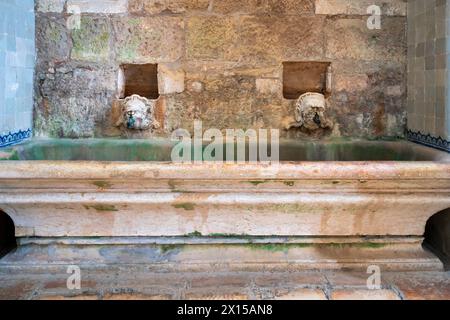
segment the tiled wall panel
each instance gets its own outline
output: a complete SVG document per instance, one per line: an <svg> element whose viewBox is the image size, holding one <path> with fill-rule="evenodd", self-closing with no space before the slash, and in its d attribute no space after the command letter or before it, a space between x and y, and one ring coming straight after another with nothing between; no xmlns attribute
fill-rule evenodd
<svg viewBox="0 0 450 320"><path fill-rule="evenodd" d="M450 96L449 92L450 74L450 19L450 3L446 0L408 0L408 19L408 136L412 140L450 151L449 141L450 133Z"/></svg>
<svg viewBox="0 0 450 320"><path fill-rule="evenodd" d="M0 0L0 147L20 142L31 135L33 102L33 79L35 60L35 25L34 4L34 0Z"/></svg>

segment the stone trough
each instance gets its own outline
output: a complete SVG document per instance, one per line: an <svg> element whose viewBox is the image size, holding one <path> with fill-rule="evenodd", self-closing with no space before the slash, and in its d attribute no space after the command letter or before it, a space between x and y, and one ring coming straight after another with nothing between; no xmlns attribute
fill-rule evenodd
<svg viewBox="0 0 450 320"><path fill-rule="evenodd" d="M166 141L100 140L36 140L2 152L5 161L0 161L0 209L13 218L19 245L50 245L59 248L76 245L100 250L106 246L121 246L126 249L115 260L124 264L130 261L148 263L152 261L190 268L223 264L240 269L261 267L268 268L289 264L292 268L363 267L374 264L393 269L442 269L442 262L421 247L427 220L435 214L450 207L450 154L402 141L379 141L281 142L280 163L224 164L220 163L178 164L169 161L172 144ZM93 253L93 261L104 263L105 256ZM69 255L63 254L50 260L64 262ZM124 255L129 247L146 249L137 254L135 249ZM78 248L69 250L76 260ZM167 257L167 250L175 253Z"/></svg>

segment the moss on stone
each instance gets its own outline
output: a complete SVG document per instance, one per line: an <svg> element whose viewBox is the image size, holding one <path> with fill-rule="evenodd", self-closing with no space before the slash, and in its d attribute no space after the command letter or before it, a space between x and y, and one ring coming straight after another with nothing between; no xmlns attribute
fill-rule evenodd
<svg viewBox="0 0 450 320"><path fill-rule="evenodd" d="M106 60L109 54L109 46L110 32L108 24L104 21L99 19L95 19L88 17L82 17L79 29L74 29L72 33L73 46L72 53L72 58L75 59L91 61Z"/></svg>
<svg viewBox="0 0 450 320"><path fill-rule="evenodd" d="M183 250L183 249L185 245L173 244L167 244L165 245L160 245L159 247L162 254L166 254L172 251L179 251Z"/></svg>
<svg viewBox="0 0 450 320"><path fill-rule="evenodd" d="M291 249L300 248L307 248L313 246L313 244L306 243L286 244L259 244L251 243L246 245L244 245L254 250L263 250L273 252L287 252Z"/></svg>
<svg viewBox="0 0 450 320"><path fill-rule="evenodd" d="M91 208L96 210L97 211L104 212L108 212L119 211L114 205L102 204L97 204L95 205L87 205L83 206L88 210L91 209Z"/></svg>
<svg viewBox="0 0 450 320"><path fill-rule="evenodd" d="M235 238L242 239L244 238L251 239L252 236L245 234L238 234L220 233L213 233L209 234L209 237L218 238Z"/></svg>
<svg viewBox="0 0 450 320"><path fill-rule="evenodd" d="M191 233L184 235L187 237L192 237L190 238L197 237L202 237L202 233L198 231L195 231Z"/></svg>
<svg viewBox="0 0 450 320"><path fill-rule="evenodd" d="M128 42L124 44L124 46L119 49L118 55L121 60L126 61L131 61L135 60L138 55L139 41L139 39L135 37L132 37Z"/></svg>
<svg viewBox="0 0 450 320"><path fill-rule="evenodd" d="M0 161L15 161L20 160L19 154L17 150L15 149L10 149L5 151L0 152Z"/></svg>
<svg viewBox="0 0 450 320"><path fill-rule="evenodd" d="M187 202L185 203L181 203L173 204L172 206L177 209L183 209L187 211L191 211L195 209L195 204L193 203Z"/></svg>
<svg viewBox="0 0 450 320"><path fill-rule="evenodd" d="M251 185L258 186L259 184L263 184L269 181L261 180L256 180L254 181L248 181L248 183L253 184Z"/></svg>
<svg viewBox="0 0 450 320"><path fill-rule="evenodd" d="M112 186L112 184L106 181L94 181L93 184L99 188L104 189L111 188Z"/></svg>

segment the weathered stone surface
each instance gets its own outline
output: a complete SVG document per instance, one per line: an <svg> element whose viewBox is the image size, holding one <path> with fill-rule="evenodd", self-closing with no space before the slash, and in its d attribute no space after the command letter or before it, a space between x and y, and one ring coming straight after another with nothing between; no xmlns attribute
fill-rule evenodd
<svg viewBox="0 0 450 320"><path fill-rule="evenodd" d="M335 77L334 82L334 90L339 91L349 91L356 92L361 91L367 89L369 80L367 74L360 74L340 75L340 74Z"/></svg>
<svg viewBox="0 0 450 320"><path fill-rule="evenodd" d="M368 8L373 5L379 6L383 15L394 16L406 16L407 5L405 0L315 0L315 14L338 15L340 14L345 15L364 15L368 14Z"/></svg>
<svg viewBox="0 0 450 320"><path fill-rule="evenodd" d="M145 300L169 300L172 298L170 295L156 294L151 294L131 293L123 294L117 293L119 294L107 294L103 296L102 300Z"/></svg>
<svg viewBox="0 0 450 320"><path fill-rule="evenodd" d="M325 27L326 41L326 54L327 58L336 59L376 60L388 60L391 62L396 61L402 63L406 60L406 20L403 18L384 18L384 28L377 30L368 30L365 18L346 18L344 19L328 19ZM391 30L387 33L385 30Z"/></svg>
<svg viewBox="0 0 450 320"><path fill-rule="evenodd" d="M251 0L247 1L231 0L226 1L216 1L212 2L212 12L223 14L260 14L283 15L303 15L314 14L314 0Z"/></svg>
<svg viewBox="0 0 450 320"><path fill-rule="evenodd" d="M38 286L38 281L34 280L35 281L7 281L11 279L5 279L2 281L0 281L0 300L12 300L25 299L29 298L32 294L34 289Z"/></svg>
<svg viewBox="0 0 450 320"><path fill-rule="evenodd" d="M116 89L116 69L105 67L100 67L72 64L57 68L54 74L47 74L45 70L37 69L37 75L40 79L40 87L39 96L36 97L35 126L36 135L43 135L59 137L92 137L96 134L96 130L101 130L102 126L97 126L96 123L101 123L106 127L111 126L108 120L108 115L110 111L110 98ZM77 86L72 85L77 82Z"/></svg>
<svg viewBox="0 0 450 320"><path fill-rule="evenodd" d="M92 61L106 61L109 56L110 28L107 20L101 18L81 17L80 29L76 29L72 30L73 47L72 50L71 58L75 60Z"/></svg>
<svg viewBox="0 0 450 320"><path fill-rule="evenodd" d="M89 14L82 16L81 29L68 30L66 24L72 16L64 17L60 14L61 6L57 0L42 0L38 3L37 36L38 58L36 84L36 132L43 136L119 136L136 137L167 136L175 129L182 127L189 129L194 119L202 119L205 127L224 128L280 128L282 137L307 138L312 136L296 129L283 130L295 110L295 101L283 99L283 61L312 61L331 62L333 89L329 99L329 112L336 125L331 133L312 135L317 138L328 136L378 137L386 135L403 136L405 124L406 92L406 43L402 1L383 1L382 30L369 30L366 25L367 17L363 11L364 6L357 1L265 0L236 1L180 0L78 1L67 1ZM120 94L116 85L120 64L160 63L159 90L162 95L158 116L163 122L162 127L154 132L131 133L111 126L111 105ZM68 76L60 77L58 70L65 70L70 73L74 63L83 68L95 70L105 67L104 78L90 78L89 88L99 88L98 95L92 90L85 96L79 87L86 84L82 79L79 85ZM81 109L62 119L47 110L61 109L61 117L68 108ZM51 90L46 87L56 79L61 82ZM82 120L71 120L74 114L84 115ZM86 109L95 111L93 117L85 113Z"/></svg>
<svg viewBox="0 0 450 320"><path fill-rule="evenodd" d="M67 7L74 7L79 8L81 13L105 13L110 14L119 13L123 13L127 12L127 4L128 0L97 0L93 1L89 0L67 0Z"/></svg>
<svg viewBox="0 0 450 320"><path fill-rule="evenodd" d="M317 289L297 289L293 290L280 290L276 291L274 299L277 300L327 300L323 290Z"/></svg>
<svg viewBox="0 0 450 320"><path fill-rule="evenodd" d="M402 275L394 273L385 275L385 277L398 288L406 300L450 300L450 272L444 273L433 273L413 272L409 272Z"/></svg>
<svg viewBox="0 0 450 320"><path fill-rule="evenodd" d="M294 15L303 14L313 14L315 6L315 0L268 0L269 8L269 13L282 14Z"/></svg>
<svg viewBox="0 0 450 320"><path fill-rule="evenodd" d="M38 15L36 21L36 27L37 57L38 62L47 62L47 68L51 65L69 59L70 52L70 48L72 45L69 31L66 27L66 22L64 19L60 18L51 17L43 15Z"/></svg>
<svg viewBox="0 0 450 320"><path fill-rule="evenodd" d="M190 300L247 300L249 299L248 295L237 292L235 293L222 293L218 292L204 293L194 293L188 292L185 297L185 299Z"/></svg>
<svg viewBox="0 0 450 320"><path fill-rule="evenodd" d="M79 295L43 295L38 297L37 300L49 300L53 301L60 300L76 300L74 301L81 300L79 301L88 300L99 300L99 298L97 295L81 294Z"/></svg>
<svg viewBox="0 0 450 320"><path fill-rule="evenodd" d="M138 17L134 18L126 17L117 17L112 20L114 30L116 37L114 40L114 47L116 55L116 59L118 63L147 63L174 62L180 59L183 54L184 42L184 22L182 18L173 16L159 16L157 17Z"/></svg>
<svg viewBox="0 0 450 320"><path fill-rule="evenodd" d="M185 73L183 69L178 65L159 64L158 68L158 72L159 94L167 94L182 93L185 88Z"/></svg>
<svg viewBox="0 0 450 320"><path fill-rule="evenodd" d="M263 66L279 64L283 61L320 60L324 58L323 34L323 29L325 20L320 17L298 17L288 16L284 17L250 16L242 16L239 20L240 31L234 49L228 56L230 61L238 61L242 64Z"/></svg>
<svg viewBox="0 0 450 320"><path fill-rule="evenodd" d="M178 13L182 13L188 11L198 11L203 12L207 11L210 5L210 0L155 0L151 1L143 0L129 0L129 13L135 13L158 14L164 12Z"/></svg>
<svg viewBox="0 0 450 320"><path fill-rule="evenodd" d="M279 95L282 90L282 82L278 79L268 79L265 78L261 79L256 79L256 88L257 92L263 95Z"/></svg>
<svg viewBox="0 0 450 320"><path fill-rule="evenodd" d="M187 37L186 42L187 58L194 59L225 59L235 41L236 33L235 21L233 18L223 17L211 17L196 16L189 18L187 25Z"/></svg>
<svg viewBox="0 0 450 320"><path fill-rule="evenodd" d="M286 270L276 274L287 281L282 283L280 289L279 284L263 280L274 276L271 272L234 272L230 270L223 272L213 272L209 270L208 278L245 278L250 281L246 284L235 288L231 291L224 291L219 285L213 289L209 287L197 287L194 292L185 285L181 279L191 282L195 279L201 278L206 273L178 272L160 272L149 272L148 266L130 265L123 269L113 266L91 265L89 269L89 282L83 281L81 292L74 292L60 286L56 286L58 290L48 290L55 287L53 274L49 277L48 270L53 270L51 263L46 263L43 271L36 271L36 267L30 267L24 264L12 268L2 267L0 274L0 300L9 299L48 299L61 300L65 299L94 300L100 299L109 300L150 300L183 299L186 294L191 297L200 299L204 296L217 299L230 297L241 298L248 297L252 299L306 299L310 298L324 299L324 291L326 287L333 292L338 291L340 298L345 297L340 289L345 288L345 294L350 297L356 296L360 298L366 296L366 289L362 295L361 289L344 270L335 271L336 278L341 279L338 284L332 283L327 286L318 286L314 281L305 283L305 288L295 288L297 283L289 281L290 277L307 279L311 271L290 272ZM443 272L385 272L385 277L389 280L388 285L397 288L399 294L405 299L431 300L435 299L446 300L450 299L449 284L450 274ZM65 286L67 276L64 266L61 270L61 283ZM269 286L263 287L251 284L256 277ZM379 295L381 299L394 298L390 290L382 290L387 294ZM156 283L160 286L154 286L154 279L162 279ZM167 291L173 290L179 293L172 294ZM368 298L374 298L373 294Z"/></svg>
<svg viewBox="0 0 450 320"><path fill-rule="evenodd" d="M350 289L336 289L331 294L331 300L400 300L400 297L392 290L383 289L377 290Z"/></svg>
<svg viewBox="0 0 450 320"><path fill-rule="evenodd" d="M51 12L60 13L64 10L64 5L66 1L67 0L37 0L37 11L39 12L43 12L47 13Z"/></svg>

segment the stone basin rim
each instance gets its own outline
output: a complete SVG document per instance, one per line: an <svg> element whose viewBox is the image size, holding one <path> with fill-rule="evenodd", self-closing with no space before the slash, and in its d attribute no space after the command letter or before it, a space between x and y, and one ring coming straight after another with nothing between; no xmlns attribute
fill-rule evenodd
<svg viewBox="0 0 450 320"><path fill-rule="evenodd" d="M248 179L277 180L310 180L323 179L327 180L340 179L358 180L407 179L450 179L450 162L440 161L363 161L349 162L341 161L319 162L282 162L275 164L260 163L254 164L192 163L187 164L164 162L112 162L90 161L1 161L0 166L0 179L119 179L153 179L157 180L172 179L203 180L244 180Z"/></svg>

